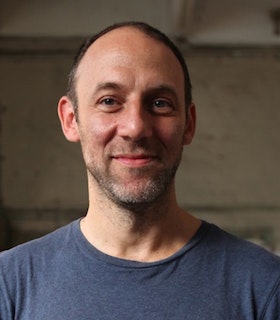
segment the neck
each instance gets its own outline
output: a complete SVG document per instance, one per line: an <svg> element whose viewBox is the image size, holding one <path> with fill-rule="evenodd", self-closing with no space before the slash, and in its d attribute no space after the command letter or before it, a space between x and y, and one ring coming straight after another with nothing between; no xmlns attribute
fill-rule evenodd
<svg viewBox="0 0 280 320"><path fill-rule="evenodd" d="M90 198L90 205L86 216L81 223L81 230L89 242L99 250L109 255L124 259L130 260L150 262L163 259L173 254L188 242L200 225L199 221L180 208L177 204L174 191L164 195L163 200L159 199L154 203L128 207L123 207L99 196L98 197L96 192Z"/></svg>

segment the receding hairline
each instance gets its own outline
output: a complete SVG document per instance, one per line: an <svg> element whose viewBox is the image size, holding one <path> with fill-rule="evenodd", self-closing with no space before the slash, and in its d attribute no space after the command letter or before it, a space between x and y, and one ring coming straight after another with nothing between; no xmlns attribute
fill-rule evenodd
<svg viewBox="0 0 280 320"><path fill-rule="evenodd" d="M76 66L75 77L75 84L77 87L77 79L78 81L80 75L79 70L81 67L83 63L83 61L88 59L88 58L92 61L94 61L94 55L96 54L95 49L95 47L98 47L100 42L104 41L104 37L105 38L109 37L109 41L105 39L105 47L103 47L104 50L108 50L108 46L110 46L111 41L110 36L113 39L115 33L119 32L126 29L129 31L130 30L134 31L142 36L147 39L153 41L163 48L167 49L170 53L175 59L177 64L178 63L183 75L184 75L184 71L180 63L177 58L169 47L161 41L160 40L153 37L144 32L140 29L132 25L133 26L125 26L127 25L114 29L113 29L99 37L89 45L79 61ZM115 49L119 50L120 52L124 49L122 49L122 45L115 44ZM99 46L98 51L101 50ZM103 46L103 44L100 45ZM90 55L93 54L93 56ZM122 39L122 34L121 37ZM131 36L130 34L129 37Z"/></svg>
<svg viewBox="0 0 280 320"><path fill-rule="evenodd" d="M168 46L158 39L149 35L142 30L136 26L132 25L124 25L117 28L115 28L103 34L94 40L87 48L77 63L75 69L75 75L76 85L77 83L77 77L79 68L85 58L87 58L87 55L90 53L91 49L106 37L111 35L111 33L114 33L119 31L122 29L134 30L147 38L155 41L159 44L163 45L165 47L170 50L171 53L173 53ZM174 54L175 58L177 57Z"/></svg>
<svg viewBox="0 0 280 320"><path fill-rule="evenodd" d="M68 83L67 94L72 101L76 109L78 106L77 95L76 91L77 79L77 72L81 62L84 58L89 50L95 42L107 35L113 31L117 31L125 28L130 29L134 29L141 33L147 37L152 39L162 44L172 52L175 57L178 61L182 69L184 78L185 100L186 106L190 105L192 101L191 84L188 69L184 58L181 52L168 36L159 30L143 22L138 22L130 21L128 22L123 22L112 25L102 30L98 33L89 38L82 44L75 57L68 79Z"/></svg>

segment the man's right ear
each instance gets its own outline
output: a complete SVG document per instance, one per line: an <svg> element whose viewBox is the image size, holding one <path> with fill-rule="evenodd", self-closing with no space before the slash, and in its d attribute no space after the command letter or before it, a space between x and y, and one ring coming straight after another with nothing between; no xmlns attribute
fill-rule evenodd
<svg viewBox="0 0 280 320"><path fill-rule="evenodd" d="M63 96L59 101L58 106L58 114L62 129L63 132L67 140L71 141L72 142L77 142L80 140L79 135L79 133L74 107L71 101L67 96Z"/></svg>

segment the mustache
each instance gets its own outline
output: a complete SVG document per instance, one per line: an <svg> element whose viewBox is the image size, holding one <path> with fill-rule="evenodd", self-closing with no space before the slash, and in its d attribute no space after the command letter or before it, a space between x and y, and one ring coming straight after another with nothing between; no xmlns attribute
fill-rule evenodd
<svg viewBox="0 0 280 320"><path fill-rule="evenodd" d="M139 155L137 154L149 155L153 155L153 156L161 154L161 149L163 148L159 148L159 143L154 144L150 142L146 141L129 141L114 145L116 146L112 147L112 150L111 154L115 155L122 154L132 154Z"/></svg>

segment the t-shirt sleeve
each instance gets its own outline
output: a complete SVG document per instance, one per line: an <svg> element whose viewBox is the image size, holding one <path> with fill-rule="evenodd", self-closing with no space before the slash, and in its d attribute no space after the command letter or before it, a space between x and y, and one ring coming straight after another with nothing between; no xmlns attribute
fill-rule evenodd
<svg viewBox="0 0 280 320"><path fill-rule="evenodd" d="M11 307L8 300L6 295L4 291L2 290L3 288L1 287L0 290L0 319L3 320L10 320L14 319L14 317L12 313ZM0 285L1 286L1 284Z"/></svg>
<svg viewBox="0 0 280 320"><path fill-rule="evenodd" d="M261 318L261 320L280 320L280 278L279 278L274 290L273 291L266 305L264 310L263 315Z"/></svg>
<svg viewBox="0 0 280 320"><path fill-rule="evenodd" d="M0 320L9 320L14 319L14 317L12 309L13 309L12 304L10 300L9 294L7 286L7 280L5 276L6 271L4 267L3 266L1 259L0 260Z"/></svg>

